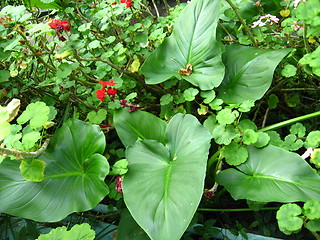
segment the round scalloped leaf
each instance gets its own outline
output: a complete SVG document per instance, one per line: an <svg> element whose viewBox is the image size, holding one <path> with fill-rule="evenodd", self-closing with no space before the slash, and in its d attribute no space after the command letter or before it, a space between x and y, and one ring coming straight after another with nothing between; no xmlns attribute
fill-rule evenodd
<svg viewBox="0 0 320 240"><path fill-rule="evenodd" d="M105 176L109 173L109 165L106 158L100 154L104 153L105 145L105 137L99 126L95 125L89 125L79 120L73 119L69 119L53 136L44 154L40 155L38 159L45 162L44 179L40 182L31 182L24 179L19 169L19 162L5 159L1 164L0 173L0 211L11 215L43 222L54 222L59 221L72 212L80 212L89 210L96 206L109 192L108 188L104 181Z"/></svg>
<svg viewBox="0 0 320 240"><path fill-rule="evenodd" d="M243 134L242 139L244 144L247 145L253 144L257 142L258 138L258 133L251 129L246 129Z"/></svg>
<svg viewBox="0 0 320 240"><path fill-rule="evenodd" d="M314 220L308 221L306 224L307 229L312 232L316 232L320 231L320 219L316 219Z"/></svg>
<svg viewBox="0 0 320 240"><path fill-rule="evenodd" d="M64 227L58 227L54 229L53 229L48 233L40 236L35 240L59 240L57 239L66 240L93 240L95 237L95 231L91 229L90 225L87 223L82 223L81 225L77 224L73 226L70 230L67 230L67 227L63 226Z"/></svg>
<svg viewBox="0 0 320 240"><path fill-rule="evenodd" d="M265 146L269 143L270 139L269 135L267 133L263 132L257 132L258 134L258 138L257 142L254 143L254 146L258 148L261 148Z"/></svg>
<svg viewBox="0 0 320 240"><path fill-rule="evenodd" d="M299 231L303 225L303 220L298 216L302 213L302 209L296 204L290 203L288 204L282 205L278 211L277 210L276 218L277 218L280 229L284 229L289 232L292 232Z"/></svg>
<svg viewBox="0 0 320 240"><path fill-rule="evenodd" d="M316 148L320 146L320 131L318 130L314 131L312 131L307 135L306 140L304 144L304 147L307 148L311 147L312 148Z"/></svg>
<svg viewBox="0 0 320 240"><path fill-rule="evenodd" d="M310 162L314 164L318 167L320 167L320 149L315 149L312 153L311 155Z"/></svg>
<svg viewBox="0 0 320 240"><path fill-rule="evenodd" d="M294 124L290 127L290 130L289 130L291 134L295 134L300 138L305 136L306 130L306 129L302 123L299 122Z"/></svg>
<svg viewBox="0 0 320 240"><path fill-rule="evenodd" d="M24 159L26 160L22 160L19 167L22 175L27 181L34 182L41 182L44 178L45 162L40 160L34 159Z"/></svg>
<svg viewBox="0 0 320 240"><path fill-rule="evenodd" d="M0 141L1 141L6 138L6 137L10 135L11 130L11 126L10 123L5 121L3 122L0 121Z"/></svg>
<svg viewBox="0 0 320 240"><path fill-rule="evenodd" d="M309 219L313 219L320 218L320 202L316 200L310 200L306 202L303 207L303 212L305 216Z"/></svg>
<svg viewBox="0 0 320 240"><path fill-rule="evenodd" d="M127 149L128 171L123 180L123 192L124 200L132 216L135 220L153 240L163 240L180 239L192 219L194 214L201 199L203 191L207 160L211 139L209 132L202 126L194 116L181 114L179 113L174 116L168 124L165 132L167 141L165 145L155 140L148 140L136 141L135 144Z"/></svg>
<svg viewBox="0 0 320 240"><path fill-rule="evenodd" d="M43 102L30 103L27 107L17 119L18 124L23 124L29 121L30 119L30 126L32 129L36 129L41 127L48 121L50 112L50 108Z"/></svg>
<svg viewBox="0 0 320 240"><path fill-rule="evenodd" d="M217 113L216 119L221 125L232 124L236 119L239 115L239 112L235 110L233 111L230 109L223 109Z"/></svg>
<svg viewBox="0 0 320 240"><path fill-rule="evenodd" d="M222 153L222 156L225 157L226 162L230 165L235 165L233 166L239 165L243 163L247 160L248 156L248 152L246 148L234 142L232 142L232 143L224 147L224 149Z"/></svg>

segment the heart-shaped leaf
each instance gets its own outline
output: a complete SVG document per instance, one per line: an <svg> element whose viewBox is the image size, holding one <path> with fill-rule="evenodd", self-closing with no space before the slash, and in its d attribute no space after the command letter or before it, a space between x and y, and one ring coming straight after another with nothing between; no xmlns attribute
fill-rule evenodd
<svg viewBox="0 0 320 240"><path fill-rule="evenodd" d="M176 114L172 119L168 125L166 131L167 143L166 145L154 140L146 140L138 141L131 147L127 148L128 172L124 177L123 184L124 200L131 214L135 220L153 240L178 240L182 235L188 226L201 199L203 190L207 159L211 137L208 131L200 124L196 118L191 115Z"/></svg>
<svg viewBox="0 0 320 240"><path fill-rule="evenodd" d="M60 128L52 138L46 151L43 155L39 156L38 159L44 161L46 165L44 173L44 179L40 182L32 182L28 181L23 178L19 169L19 161L5 160L1 163L0 172L0 211L9 214L38 221L54 222L62 219L72 212L79 212L91 209L97 205L109 192L108 188L104 182L105 177L109 171L109 165L106 158L100 154L104 153L105 145L105 137L98 126L89 125L79 120L70 119Z"/></svg>
<svg viewBox="0 0 320 240"><path fill-rule="evenodd" d="M225 187L230 193L235 200L244 199L261 202L289 202L306 201L316 199L320 199L320 176L312 169L310 165L296 153L289 152L281 148L270 145L261 149L252 146L248 146L249 157L247 161L241 165L237 166L238 170L231 168L221 171L217 176L217 182Z"/></svg>
<svg viewBox="0 0 320 240"><path fill-rule="evenodd" d="M223 61L226 67L226 73L222 83L221 84L218 89L218 98L222 99L227 103L241 103L247 100L257 100L261 98L269 88L273 78L273 74L276 67L280 62L292 49L280 49L276 50L266 49L260 49L252 47L238 46L232 45L234 46L228 46L223 56Z"/></svg>
<svg viewBox="0 0 320 240"><path fill-rule="evenodd" d="M173 77L182 78L194 85L199 87L203 90L210 90L220 85L224 74L224 67L221 60L221 48L216 39L216 32L217 22L219 18L220 0L193 0L181 13L176 22L172 35L163 42L147 59L141 68L142 73L143 73L148 84L155 84L163 82Z"/></svg>
<svg viewBox="0 0 320 240"><path fill-rule="evenodd" d="M156 140L164 144L165 138L165 129L167 125L165 121L147 112L141 111L135 111L130 113L127 108L115 111L113 120L118 135L122 142L125 147L132 145L139 139L143 140L146 139L151 139Z"/></svg>

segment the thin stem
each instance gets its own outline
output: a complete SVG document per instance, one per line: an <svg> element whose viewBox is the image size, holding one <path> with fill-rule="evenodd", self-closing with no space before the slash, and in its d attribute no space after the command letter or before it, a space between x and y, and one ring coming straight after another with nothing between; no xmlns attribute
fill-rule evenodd
<svg viewBox="0 0 320 240"><path fill-rule="evenodd" d="M303 35L303 39L306 51L306 53L310 53L311 51L307 38L308 25L306 24L304 24L303 27L304 28Z"/></svg>
<svg viewBox="0 0 320 240"><path fill-rule="evenodd" d="M167 0L163 0L167 14L168 16L170 14L169 7Z"/></svg>
<svg viewBox="0 0 320 240"><path fill-rule="evenodd" d="M191 114L192 110L191 109L191 102L190 101L186 101L186 110L188 114Z"/></svg>
<svg viewBox="0 0 320 240"><path fill-rule="evenodd" d="M320 240L320 235L318 233L309 231L313 234L312 235L317 239L315 240Z"/></svg>
<svg viewBox="0 0 320 240"><path fill-rule="evenodd" d="M284 127L285 126L293 124L297 122L303 121L314 117L320 116L320 111L319 111L317 112L316 112L309 114L294 118L278 123L274 124L264 128L260 129L260 131L268 131L273 130Z"/></svg>
<svg viewBox="0 0 320 240"><path fill-rule="evenodd" d="M237 16L240 22L243 26L249 37L252 42L253 46L257 47L257 44L251 32L249 27L248 27L246 23L240 14L237 8L232 2L231 0L226 0L231 7L233 9Z"/></svg>
<svg viewBox="0 0 320 240"><path fill-rule="evenodd" d="M153 5L155 9L157 17L159 18L160 16L157 6L155 2L155 0L152 0Z"/></svg>
<svg viewBox="0 0 320 240"><path fill-rule="evenodd" d="M235 212L252 211L257 211L254 209L247 208L237 209L218 209L202 208L198 208L197 211L201 211L214 212ZM277 210L280 208L278 207L267 207L259 209L259 211L270 210Z"/></svg>
<svg viewBox="0 0 320 240"><path fill-rule="evenodd" d="M207 169L209 170L213 164L213 163L217 161L218 159L219 153L220 155L221 148L208 160Z"/></svg>

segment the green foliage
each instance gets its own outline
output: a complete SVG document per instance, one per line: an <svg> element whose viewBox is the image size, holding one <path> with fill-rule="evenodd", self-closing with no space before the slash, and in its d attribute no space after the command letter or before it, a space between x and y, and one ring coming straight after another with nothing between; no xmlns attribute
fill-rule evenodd
<svg viewBox="0 0 320 240"><path fill-rule="evenodd" d="M128 171L124 178L123 184L124 200L133 217L137 222L152 239L180 239L183 233L188 226L194 214L202 196L207 157L210 144L211 135L203 127L196 118L190 115L177 114L171 120L167 126L165 133L166 137L166 141L165 145L159 141L146 139L137 142L127 149ZM145 211L140 211L142 207ZM170 227L174 224L174 228Z"/></svg>
<svg viewBox="0 0 320 240"><path fill-rule="evenodd" d="M89 210L98 204L108 193L108 189L104 182L105 177L109 171L109 165L105 157L102 156L105 146L105 138L98 126L90 126L79 120L75 120L69 119L57 132L52 138L45 153L38 157L38 161L32 163L28 166L24 166L29 162L22 162L22 176L19 168L19 162L5 159L1 164L0 173L0 193L2 197L0 201L0 211L17 216L40 221L54 222L62 219L72 212ZM43 161L45 165L44 177L41 182L30 182L41 178L39 171L42 171ZM30 180L25 180L23 176L25 176Z"/></svg>
<svg viewBox="0 0 320 240"><path fill-rule="evenodd" d="M176 21L172 35L163 42L148 58L141 68L141 70L145 77L148 84L155 84L163 82L173 77L180 79L184 79L202 90L210 90L220 85L223 78L224 71L224 67L221 60L221 47L216 38L216 29L219 16L219 0L209 1L195 0L184 9Z"/></svg>
<svg viewBox="0 0 320 240"><path fill-rule="evenodd" d="M42 235L35 240L54 240L59 239L64 240L93 240L95 237L95 231L91 229L90 225L87 223L81 223L83 224L78 224L74 225L69 231L65 226L55 228L48 233Z"/></svg>
<svg viewBox="0 0 320 240"><path fill-rule="evenodd" d="M303 207L303 213L307 218L312 220L315 219L319 218L320 220L320 202L316 200L310 200L305 203Z"/></svg>
<svg viewBox="0 0 320 240"><path fill-rule="evenodd" d="M231 168L221 171L217 176L217 182L225 187L231 194L234 199L245 199L262 202L285 202L306 201L320 198L320 192L318 186L320 179L319 175L298 155L287 151L281 148L269 145L261 149L250 146L246 147L249 154L248 160L244 163L237 166L238 170Z"/></svg>
<svg viewBox="0 0 320 240"><path fill-rule="evenodd" d="M26 180L32 182L41 182L44 178L45 162L40 160L34 159L24 159L26 160L22 160L19 167L21 172L22 177Z"/></svg>
<svg viewBox="0 0 320 240"><path fill-rule="evenodd" d="M88 113L87 117L90 123L95 124L100 124L106 119L107 115L107 111L104 109L100 109L96 112L97 111L92 111Z"/></svg>
<svg viewBox="0 0 320 240"><path fill-rule="evenodd" d="M318 168L320 168L320 149L315 149L312 153L311 155L310 162L314 164L316 164L314 165Z"/></svg>
<svg viewBox="0 0 320 240"><path fill-rule="evenodd" d="M289 235L296 232L300 231L303 225L303 220L299 216L302 212L301 208L296 204L286 204L281 206L280 208L277 212L277 218L280 230L286 234Z"/></svg>
<svg viewBox="0 0 320 240"><path fill-rule="evenodd" d="M223 61L226 67L226 74L221 84L218 88L218 97L227 103L240 103L248 100L252 100L254 101L259 99L263 96L270 86L272 81L273 73L276 67L279 63L292 49L280 49L276 50L264 49L259 49L251 47L239 46L234 45L226 47L226 51L223 56Z"/></svg>
<svg viewBox="0 0 320 240"><path fill-rule="evenodd" d="M230 142L232 143L224 147L224 149L222 153L222 155L225 159L226 162L230 165L235 165L235 166L239 165L243 163L247 160L248 156L248 152L247 149L243 146L237 144L237 143L234 142Z"/></svg>
<svg viewBox="0 0 320 240"><path fill-rule="evenodd" d="M32 129L36 129L42 127L44 123L48 122L50 111L50 109L45 103L41 102L35 102L37 103L32 103L27 106L26 110L22 112L22 114L18 117L17 122L20 124L24 124L29 121L30 121L30 126Z"/></svg>
<svg viewBox="0 0 320 240"><path fill-rule="evenodd" d="M313 73L317 75L318 76L320 76L320 65L318 61L320 54L320 48L319 46L316 50L311 53L306 54L300 59L299 63L305 66L305 71L309 73ZM311 70L308 69L311 68Z"/></svg>
<svg viewBox="0 0 320 240"><path fill-rule="evenodd" d="M128 161L126 159L122 159L116 162L115 163L112 167L112 171L110 171L109 175L124 175L128 170Z"/></svg>

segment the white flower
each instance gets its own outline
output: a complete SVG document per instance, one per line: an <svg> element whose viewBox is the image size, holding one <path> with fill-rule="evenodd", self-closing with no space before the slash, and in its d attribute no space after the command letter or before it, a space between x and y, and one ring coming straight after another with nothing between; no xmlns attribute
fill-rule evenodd
<svg viewBox="0 0 320 240"><path fill-rule="evenodd" d="M300 2L306 2L306 0L294 0L294 8L298 8L296 7L298 6Z"/></svg>
<svg viewBox="0 0 320 240"><path fill-rule="evenodd" d="M278 23L279 21L279 19L275 16L270 14L266 14L268 15L262 16L258 19L260 20L255 21L252 26L252 28L254 28L258 26L265 26L266 24L273 25L274 23Z"/></svg>

